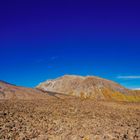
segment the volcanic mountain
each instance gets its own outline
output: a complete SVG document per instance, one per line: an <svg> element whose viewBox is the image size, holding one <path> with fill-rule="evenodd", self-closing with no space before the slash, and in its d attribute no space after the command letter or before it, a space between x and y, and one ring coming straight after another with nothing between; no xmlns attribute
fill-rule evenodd
<svg viewBox="0 0 140 140"><path fill-rule="evenodd" d="M100 99L105 100L110 100L129 101L139 101L140 99L140 98L138 95L139 93L135 91L130 90L124 87L119 84L109 80L104 79L99 77L91 76L82 76L70 75L66 75L59 78L52 80L48 80L44 82L39 84L36 88L45 91L49 91L53 92L60 93L64 94L77 96L83 98L88 98L100 100Z"/></svg>

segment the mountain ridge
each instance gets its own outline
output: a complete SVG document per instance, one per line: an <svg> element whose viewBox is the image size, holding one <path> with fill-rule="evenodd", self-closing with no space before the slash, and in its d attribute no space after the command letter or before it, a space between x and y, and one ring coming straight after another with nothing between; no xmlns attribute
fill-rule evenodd
<svg viewBox="0 0 140 140"><path fill-rule="evenodd" d="M0 80L0 99L26 99L24 100L33 99L43 99L45 98L45 94L39 90L31 88L21 87L23 86L17 86L4 81Z"/></svg>
<svg viewBox="0 0 140 140"><path fill-rule="evenodd" d="M121 101L140 102L140 91L132 90L130 90L117 83L113 82L113 81L94 76L84 76L68 75L64 75L64 76L54 79L48 80L39 84L37 87L33 88L28 88L20 86L17 86L4 81L0 80L0 99L28 99L44 99L51 96L54 97L60 96L60 95L65 97L67 95L74 96L79 97L83 99L87 98L91 99L102 100Z"/></svg>
<svg viewBox="0 0 140 140"><path fill-rule="evenodd" d="M57 78L53 80L48 80L39 84L36 88L39 89L46 91L50 91L64 93L62 94L72 95L84 98L88 98L108 100L108 99L113 100L122 100L130 101L139 100L139 98L134 96L135 94L139 95L139 93L135 91L130 90L115 82L110 80L105 79L100 77L92 76L84 76L68 75L64 75L64 76Z"/></svg>

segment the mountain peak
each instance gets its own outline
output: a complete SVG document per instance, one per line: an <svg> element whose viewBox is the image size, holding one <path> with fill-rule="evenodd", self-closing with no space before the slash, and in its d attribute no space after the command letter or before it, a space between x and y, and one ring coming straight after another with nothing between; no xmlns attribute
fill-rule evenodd
<svg viewBox="0 0 140 140"><path fill-rule="evenodd" d="M65 75L63 76L53 80L48 80L44 82L39 84L37 87L39 89L46 91L58 92L63 94L72 95L80 97L89 98L99 99L114 98L113 96L116 94L118 94L123 97L124 96L132 92L119 84L114 82L113 81L98 77L94 76L89 76Z"/></svg>

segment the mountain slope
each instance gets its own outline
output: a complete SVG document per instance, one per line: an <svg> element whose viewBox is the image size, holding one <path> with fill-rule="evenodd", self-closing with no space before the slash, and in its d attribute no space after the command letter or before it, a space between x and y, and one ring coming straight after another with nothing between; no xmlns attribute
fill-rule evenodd
<svg viewBox="0 0 140 140"><path fill-rule="evenodd" d="M0 99L26 99L24 100L29 99L43 99L45 98L45 94L42 92L36 89L21 87L13 85L3 81L0 81Z"/></svg>
<svg viewBox="0 0 140 140"><path fill-rule="evenodd" d="M46 91L50 91L57 92L65 94L72 95L84 98L105 99L109 100L132 101L139 101L140 99L138 96L134 96L133 92L118 84L112 81L97 77L93 76L85 76L87 77L80 76L70 75L67 75L63 76L54 80L49 80L39 84L36 89L40 89Z"/></svg>

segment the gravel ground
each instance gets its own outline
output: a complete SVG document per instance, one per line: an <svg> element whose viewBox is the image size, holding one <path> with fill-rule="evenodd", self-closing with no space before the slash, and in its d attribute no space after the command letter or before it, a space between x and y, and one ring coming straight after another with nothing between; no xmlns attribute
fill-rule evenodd
<svg viewBox="0 0 140 140"><path fill-rule="evenodd" d="M64 98L52 96L47 99L43 100L0 100L0 140L140 140L140 103L107 102L103 101L83 100L78 98L72 97L64 97Z"/></svg>

